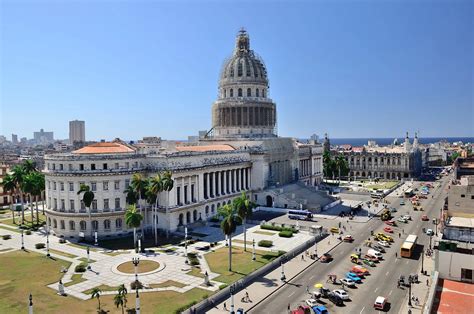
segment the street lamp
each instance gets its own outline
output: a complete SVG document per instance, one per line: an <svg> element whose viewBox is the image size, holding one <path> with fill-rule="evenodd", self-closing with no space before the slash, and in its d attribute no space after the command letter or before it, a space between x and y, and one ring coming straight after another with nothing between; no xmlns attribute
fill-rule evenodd
<svg viewBox="0 0 474 314"><path fill-rule="evenodd" d="M21 250L24 250L25 249L24 244L24 232L22 228L21 231Z"/></svg>
<svg viewBox="0 0 474 314"><path fill-rule="evenodd" d="M132 260L133 266L134 264L135 276L135 281L137 285L138 283L138 270L137 268L140 260L139 257L133 257Z"/></svg>
<svg viewBox="0 0 474 314"><path fill-rule="evenodd" d="M252 261L255 261L256 260L255 245L255 239L253 239L252 244L253 249L252 250Z"/></svg>
<svg viewBox="0 0 474 314"><path fill-rule="evenodd" d="M136 314L140 314L140 300L138 290L138 286L136 289L136 297L135 312Z"/></svg>
<svg viewBox="0 0 474 314"><path fill-rule="evenodd" d="M429 245L430 251L432 248L432 234L430 234L429 238L430 240Z"/></svg>
<svg viewBox="0 0 474 314"><path fill-rule="evenodd" d="M49 226L47 226L47 230L46 235L47 236L46 245L47 252L46 256L49 257L50 257L49 248Z"/></svg>
<svg viewBox="0 0 474 314"><path fill-rule="evenodd" d="M421 264L421 273L424 274L424 250L422 250L421 255L422 253Z"/></svg>
<svg viewBox="0 0 474 314"><path fill-rule="evenodd" d="M231 305L230 313L232 314L236 313L234 311L234 298L235 286L233 285L231 285L230 288Z"/></svg>
<svg viewBox="0 0 474 314"><path fill-rule="evenodd" d="M287 279L286 278L284 271L284 257L282 257L281 262L281 279L283 282Z"/></svg>
<svg viewBox="0 0 474 314"><path fill-rule="evenodd" d="M409 291L408 306L411 307L412 307L411 296L411 287L412 281L411 283L410 276L408 281L409 285Z"/></svg>
<svg viewBox="0 0 474 314"><path fill-rule="evenodd" d="M187 264L189 263L188 259L187 248L187 226L185 226L185 263Z"/></svg>
<svg viewBox="0 0 474 314"><path fill-rule="evenodd" d="M33 314L33 304L32 299L32 295L30 292L29 299L29 314Z"/></svg>
<svg viewBox="0 0 474 314"><path fill-rule="evenodd" d="M87 251L86 249L87 253L87 269L89 270L91 269L90 262L90 249L88 245L87 247Z"/></svg>
<svg viewBox="0 0 474 314"><path fill-rule="evenodd" d="M439 220L436 218L435 217L432 221L432 222L435 226L435 235L438 236L438 227L437 227L439 223Z"/></svg>

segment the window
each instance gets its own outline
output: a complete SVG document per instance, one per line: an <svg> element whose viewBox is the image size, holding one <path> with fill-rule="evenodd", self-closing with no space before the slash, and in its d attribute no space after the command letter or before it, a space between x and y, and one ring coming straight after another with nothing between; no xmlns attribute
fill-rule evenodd
<svg viewBox="0 0 474 314"><path fill-rule="evenodd" d="M79 166L79 170L83 171L84 169L84 164L80 164Z"/></svg>
<svg viewBox="0 0 474 314"><path fill-rule="evenodd" d="M70 200L70 210L74 211L75 209L75 201L74 200Z"/></svg>
<svg viewBox="0 0 474 314"><path fill-rule="evenodd" d="M48 190L49 189L51 189L51 181L47 181Z"/></svg>
<svg viewBox="0 0 474 314"><path fill-rule="evenodd" d="M134 168L138 168L138 162L134 162Z"/></svg>
<svg viewBox="0 0 474 314"><path fill-rule="evenodd" d="M53 163L52 166L54 171L55 169L56 171L56 164Z"/></svg>
<svg viewBox="0 0 474 314"><path fill-rule="evenodd" d="M75 222L73 221L69 221L69 229L73 231L74 229L75 231Z"/></svg>
<svg viewBox="0 0 474 314"><path fill-rule="evenodd" d="M108 168L108 167L107 163L103 163L103 170L107 170Z"/></svg>
<svg viewBox="0 0 474 314"><path fill-rule="evenodd" d="M56 182L53 182L53 190L56 190L57 188Z"/></svg>
<svg viewBox="0 0 474 314"><path fill-rule="evenodd" d="M230 92L230 97L233 97L233 90L231 87Z"/></svg>
<svg viewBox="0 0 474 314"><path fill-rule="evenodd" d="M60 220L60 229L64 229L63 230L65 229L65 224L64 220Z"/></svg>
<svg viewBox="0 0 474 314"><path fill-rule="evenodd" d="M465 198L465 194L461 194L461 198Z"/></svg>
<svg viewBox="0 0 474 314"><path fill-rule="evenodd" d="M230 77L234 77L234 69L235 68L231 67L230 72Z"/></svg>
<svg viewBox="0 0 474 314"><path fill-rule="evenodd" d="M91 182L91 189L93 192L97 191L97 186L96 182Z"/></svg>
<svg viewBox="0 0 474 314"><path fill-rule="evenodd" d="M471 199L474 199L474 195L471 195Z"/></svg>
<svg viewBox="0 0 474 314"><path fill-rule="evenodd" d="M57 203L57 198L54 198L54 205L53 209L56 210L57 210L58 202Z"/></svg>
<svg viewBox="0 0 474 314"><path fill-rule="evenodd" d="M65 200L63 199L61 199L61 210L65 210Z"/></svg>
<svg viewBox="0 0 474 314"><path fill-rule="evenodd" d="M184 203L187 204L188 204L188 186L186 186L188 185L184 186Z"/></svg>
<svg viewBox="0 0 474 314"><path fill-rule="evenodd" d="M92 208L93 210L97 210L97 201L95 198L92 203Z"/></svg>
<svg viewBox="0 0 474 314"><path fill-rule="evenodd" d="M116 168L114 169L119 169L119 163L115 163L114 167Z"/></svg>
<svg viewBox="0 0 474 314"><path fill-rule="evenodd" d="M80 229L81 231L85 231L87 229L87 225L85 221L80 221Z"/></svg>
<svg viewBox="0 0 474 314"><path fill-rule="evenodd" d="M110 230L111 225L110 220L104 220L104 229L106 230Z"/></svg>
<svg viewBox="0 0 474 314"><path fill-rule="evenodd" d="M115 190L119 190L120 186L120 182L121 181L118 180L114 181L114 188Z"/></svg>
<svg viewBox="0 0 474 314"><path fill-rule="evenodd" d="M243 69L242 69L243 67L241 62L239 62L238 65L238 76L241 77L243 73Z"/></svg>
<svg viewBox="0 0 474 314"><path fill-rule="evenodd" d="M251 97L251 88L248 88L247 91L247 97Z"/></svg>
<svg viewBox="0 0 474 314"><path fill-rule="evenodd" d="M71 171L73 170L73 165L72 164L68 164L68 170Z"/></svg>
<svg viewBox="0 0 474 314"><path fill-rule="evenodd" d="M108 181L104 181L103 184L103 190L106 191L108 190Z"/></svg>
<svg viewBox="0 0 474 314"><path fill-rule="evenodd" d="M266 97L265 92L266 94L266 90L264 89L262 89L262 97Z"/></svg>
<svg viewBox="0 0 474 314"><path fill-rule="evenodd" d="M59 164L60 170L64 170L64 168L63 164Z"/></svg>
<svg viewBox="0 0 474 314"><path fill-rule="evenodd" d="M80 202L81 206L81 210L85 210L86 209L85 204L82 200Z"/></svg>
<svg viewBox="0 0 474 314"><path fill-rule="evenodd" d="M104 199L104 208L103 206L104 210L109 210L109 199Z"/></svg>
<svg viewBox="0 0 474 314"><path fill-rule="evenodd" d="M99 225L98 221L94 220L92 222L92 230L94 231L98 231L98 227Z"/></svg>
<svg viewBox="0 0 474 314"><path fill-rule="evenodd" d="M55 219L53 219L53 228L57 228L57 220Z"/></svg>
<svg viewBox="0 0 474 314"><path fill-rule="evenodd" d="M64 191L64 182L60 182L60 190L63 191Z"/></svg>
<svg viewBox="0 0 474 314"><path fill-rule="evenodd" d="M125 182L125 189L127 189L128 188L130 184L130 180L128 179L126 179Z"/></svg>
<svg viewBox="0 0 474 314"><path fill-rule="evenodd" d="M120 198L115 198L115 209L120 209Z"/></svg>
<svg viewBox="0 0 474 314"><path fill-rule="evenodd" d="M176 192L177 190L177 196L176 194L177 201L177 205L181 205L181 187L177 187Z"/></svg>
<svg viewBox="0 0 474 314"><path fill-rule="evenodd" d="M256 97L259 97L259 90L257 87L256 92Z"/></svg>
<svg viewBox="0 0 474 314"><path fill-rule="evenodd" d="M69 191L74 191L74 183L72 182L67 183L69 184Z"/></svg>
<svg viewBox="0 0 474 314"><path fill-rule="evenodd" d="M194 191L195 186L193 185L195 184L191 184L191 200L192 202L196 202Z"/></svg>
<svg viewBox="0 0 474 314"><path fill-rule="evenodd" d="M227 96L226 93L226 89L224 89L224 98L228 97Z"/></svg>
<svg viewBox="0 0 474 314"><path fill-rule="evenodd" d="M96 165L95 164L91 164L91 170L96 170Z"/></svg>
<svg viewBox="0 0 474 314"><path fill-rule="evenodd" d="M115 223L116 229L121 229L122 227L122 220L123 219L120 218L116 219Z"/></svg>
<svg viewBox="0 0 474 314"><path fill-rule="evenodd" d="M242 90L240 87L238 90L238 97L242 97Z"/></svg>

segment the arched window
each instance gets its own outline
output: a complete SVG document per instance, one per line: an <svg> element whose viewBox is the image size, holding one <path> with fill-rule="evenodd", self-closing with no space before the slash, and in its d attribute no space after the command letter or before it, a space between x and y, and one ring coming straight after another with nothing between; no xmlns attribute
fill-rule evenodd
<svg viewBox="0 0 474 314"><path fill-rule="evenodd" d="M241 62L239 62L238 65L238 77L241 77L243 73L243 67Z"/></svg>
<svg viewBox="0 0 474 314"><path fill-rule="evenodd" d="M216 207L218 210L221 206L221 204L219 203L217 203Z"/></svg>
<svg viewBox="0 0 474 314"><path fill-rule="evenodd" d="M116 219L115 224L116 229L121 229L122 227L122 220L123 219L120 218Z"/></svg>
<svg viewBox="0 0 474 314"><path fill-rule="evenodd" d="M247 91L247 97L251 97L251 88L248 88Z"/></svg>
<svg viewBox="0 0 474 314"><path fill-rule="evenodd" d="M184 216L181 212L181 214L179 214L179 222L178 226L182 226L183 224Z"/></svg>
<svg viewBox="0 0 474 314"><path fill-rule="evenodd" d="M224 89L224 98L228 97L227 96L226 93L226 89Z"/></svg>
<svg viewBox="0 0 474 314"><path fill-rule="evenodd" d="M99 226L99 225L98 221L94 220L93 222L92 220L92 229L93 231L97 231Z"/></svg>
<svg viewBox="0 0 474 314"><path fill-rule="evenodd" d="M233 97L233 90L231 87L230 92L230 97Z"/></svg>
<svg viewBox="0 0 474 314"><path fill-rule="evenodd" d="M215 212L215 206L213 203L211 206L211 213L214 214Z"/></svg>
<svg viewBox="0 0 474 314"><path fill-rule="evenodd" d="M262 97L267 97L265 96L266 90L264 89L262 89Z"/></svg>
<svg viewBox="0 0 474 314"><path fill-rule="evenodd" d="M111 226L110 220L104 220L103 225L104 223L104 229L106 230L110 230Z"/></svg>
<svg viewBox="0 0 474 314"><path fill-rule="evenodd" d="M242 90L240 87L238 90L238 97L242 97Z"/></svg>
<svg viewBox="0 0 474 314"><path fill-rule="evenodd" d="M86 221L80 221L80 229L81 231L85 231L87 228L87 226Z"/></svg>
<svg viewBox="0 0 474 314"><path fill-rule="evenodd" d="M209 206L206 206L205 209L205 213L207 217L209 214Z"/></svg>
<svg viewBox="0 0 474 314"><path fill-rule="evenodd" d="M55 219L53 219L53 228L57 228L57 220Z"/></svg>
<svg viewBox="0 0 474 314"><path fill-rule="evenodd" d="M193 222L197 221L197 210L194 210L193 213Z"/></svg>
<svg viewBox="0 0 474 314"><path fill-rule="evenodd" d="M71 231L75 230L75 222L73 221L69 221L69 228Z"/></svg>
<svg viewBox="0 0 474 314"><path fill-rule="evenodd" d="M191 214L192 213L188 212L186 214L186 224L190 224L191 222Z"/></svg>
<svg viewBox="0 0 474 314"><path fill-rule="evenodd" d="M259 90L257 87L256 92L256 97L259 97Z"/></svg>
<svg viewBox="0 0 474 314"><path fill-rule="evenodd" d="M63 231L65 228L65 224L64 220L60 220L60 227Z"/></svg>

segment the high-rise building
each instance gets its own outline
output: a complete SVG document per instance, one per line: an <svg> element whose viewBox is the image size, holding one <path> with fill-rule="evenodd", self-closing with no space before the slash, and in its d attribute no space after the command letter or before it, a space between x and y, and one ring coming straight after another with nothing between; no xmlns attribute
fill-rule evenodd
<svg viewBox="0 0 474 314"><path fill-rule="evenodd" d="M38 132L34 132L33 136L35 144L48 144L54 142L54 133L52 132L45 132L44 129L40 129L40 131Z"/></svg>
<svg viewBox="0 0 474 314"><path fill-rule="evenodd" d="M14 144L18 144L18 135L16 134L12 134L12 143Z"/></svg>
<svg viewBox="0 0 474 314"><path fill-rule="evenodd" d="M74 120L69 122L69 140L72 145L75 142L85 142L85 121Z"/></svg>

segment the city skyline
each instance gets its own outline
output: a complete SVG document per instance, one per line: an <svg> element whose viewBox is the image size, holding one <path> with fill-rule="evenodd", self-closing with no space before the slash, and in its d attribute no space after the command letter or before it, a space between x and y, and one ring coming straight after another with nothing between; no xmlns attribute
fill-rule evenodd
<svg viewBox="0 0 474 314"><path fill-rule="evenodd" d="M421 137L442 137L473 136L472 55L472 30L468 21L472 18L472 3L461 1L449 6L443 3L415 4L384 3L368 6L361 3L314 4L300 3L290 7L280 2L266 8L273 17L262 17L257 21L248 4L234 9L236 14L229 15L229 5L199 4L203 12L199 18L193 14L194 7L168 3L143 3L139 5L97 3L88 8L79 3L69 5L2 2L2 40L6 45L2 59L2 83L1 113L2 119L0 133L8 137L13 133L22 137L42 128L54 131L56 138L68 139L67 121L75 119L84 120L88 123L87 140L112 139L118 137L125 139L139 139L145 136L160 136L166 139L183 139L202 130L211 128L211 104L217 97L217 81L222 63L232 52L235 35L242 25L248 30L252 47L266 61L270 83L269 96L278 104L278 135L305 138L315 133L321 136L327 132L332 138L402 137L408 129L411 136L418 130ZM188 21L182 25L167 23L178 15ZM445 110L452 107L467 114L444 115ZM104 24L105 12L112 7L114 12ZM129 28L121 29L119 23L124 18ZM30 112L19 122L20 111ZM90 22L87 26L80 23L86 16ZM290 23L279 24L277 19L287 19ZM165 31L168 24L173 25L173 32ZM264 6L260 3L252 6L258 10ZM223 27L213 28L212 23L220 23ZM363 25L356 23L360 19L366 19ZM217 19L210 18L214 11Z"/></svg>

